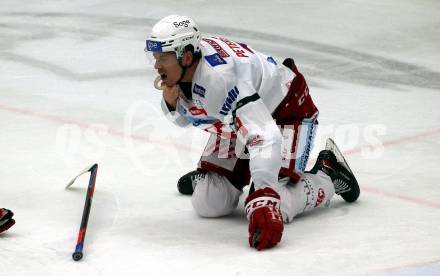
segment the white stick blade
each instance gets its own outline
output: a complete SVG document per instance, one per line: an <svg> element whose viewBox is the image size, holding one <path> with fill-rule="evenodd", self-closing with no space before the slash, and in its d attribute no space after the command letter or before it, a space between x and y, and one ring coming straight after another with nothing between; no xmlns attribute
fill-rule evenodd
<svg viewBox="0 0 440 276"><path fill-rule="evenodd" d="M82 171L76 176L66 185L65 189L67 189L75 182L78 177L87 172L91 170L91 168L96 164L93 164Z"/></svg>

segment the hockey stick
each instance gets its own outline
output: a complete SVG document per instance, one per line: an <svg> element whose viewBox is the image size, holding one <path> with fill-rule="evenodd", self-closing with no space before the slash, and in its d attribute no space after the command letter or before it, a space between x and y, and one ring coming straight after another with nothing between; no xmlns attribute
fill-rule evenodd
<svg viewBox="0 0 440 276"><path fill-rule="evenodd" d="M67 189L75 182L78 177L86 173L87 172L91 171L92 167L96 165L97 167L97 164L95 164L93 165L88 167L82 171L76 176L66 185L65 189Z"/></svg>
<svg viewBox="0 0 440 276"><path fill-rule="evenodd" d="M66 187L66 189L70 187L77 178L81 175L89 171L91 172L89 183L86 196L84 209L83 211L81 223L76 246L74 253L72 255L73 260L78 261L82 259L83 255L83 248L85 236L87 228L88 220L90 212L92 201L95 185L97 172L98 168L98 164L95 164L83 171L71 181L69 183Z"/></svg>

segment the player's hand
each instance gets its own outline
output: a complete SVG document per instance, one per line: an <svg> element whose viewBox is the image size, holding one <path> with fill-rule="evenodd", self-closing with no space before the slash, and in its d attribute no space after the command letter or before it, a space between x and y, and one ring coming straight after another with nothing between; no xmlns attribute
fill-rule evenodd
<svg viewBox="0 0 440 276"><path fill-rule="evenodd" d="M7 230L15 224L15 220L13 219L12 218L14 214L13 212L9 210L4 208L0 208L0 233L1 233Z"/></svg>
<svg viewBox="0 0 440 276"><path fill-rule="evenodd" d="M248 196L245 202L245 210L249 223L249 245L259 250L274 247L281 240L283 229L284 229L282 215L280 211L280 196L273 189L266 187L267 188L257 190Z"/></svg>
<svg viewBox="0 0 440 276"><path fill-rule="evenodd" d="M179 88L177 85L171 86L165 86L164 84L163 95L164 99L168 105L172 107L174 109L176 108L178 97L179 99Z"/></svg>

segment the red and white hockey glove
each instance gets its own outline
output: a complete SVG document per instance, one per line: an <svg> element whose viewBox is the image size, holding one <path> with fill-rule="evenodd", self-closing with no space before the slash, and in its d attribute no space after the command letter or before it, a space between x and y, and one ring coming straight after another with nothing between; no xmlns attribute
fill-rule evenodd
<svg viewBox="0 0 440 276"><path fill-rule="evenodd" d="M273 189L266 187L266 188L257 190L248 196L245 202L245 209L246 215L249 221L249 245L259 250L274 247L281 240L283 229L284 229L282 215L280 211L280 196Z"/></svg>
<svg viewBox="0 0 440 276"><path fill-rule="evenodd" d="M1 233L7 230L15 224L15 220L11 218L14 215L12 211L9 210L4 208L0 208L0 233Z"/></svg>

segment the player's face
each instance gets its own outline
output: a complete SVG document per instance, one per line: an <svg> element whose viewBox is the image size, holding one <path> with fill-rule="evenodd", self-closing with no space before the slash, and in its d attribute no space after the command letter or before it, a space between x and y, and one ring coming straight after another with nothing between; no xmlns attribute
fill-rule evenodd
<svg viewBox="0 0 440 276"><path fill-rule="evenodd" d="M178 61L174 52L167 52L163 53L152 53L155 60L154 68L156 69L161 78L163 83L168 86L172 86L176 84L180 77L181 71Z"/></svg>

